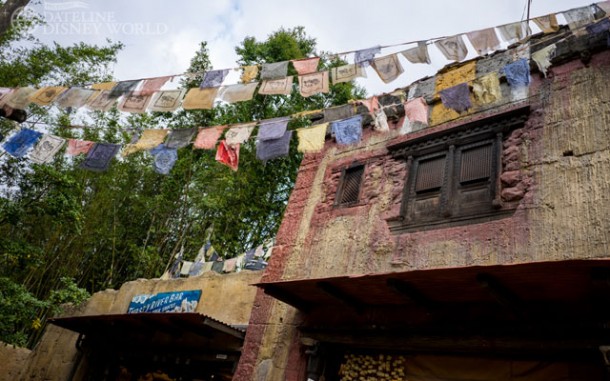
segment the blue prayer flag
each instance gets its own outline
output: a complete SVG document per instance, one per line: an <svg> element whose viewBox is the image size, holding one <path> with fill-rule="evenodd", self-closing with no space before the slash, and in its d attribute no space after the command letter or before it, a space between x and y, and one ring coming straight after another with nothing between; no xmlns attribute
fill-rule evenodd
<svg viewBox="0 0 610 381"><path fill-rule="evenodd" d="M173 148L168 148L163 144L159 145L150 151L154 158L153 167L156 172L164 175L168 175L178 158L177 149Z"/></svg>
<svg viewBox="0 0 610 381"><path fill-rule="evenodd" d="M354 144L360 142L362 135L362 115L357 115L350 118L338 121L332 122L331 125L332 132L335 136L337 143L344 145Z"/></svg>
<svg viewBox="0 0 610 381"><path fill-rule="evenodd" d="M281 138L277 139L269 140L257 140L256 154L257 160L265 161L284 156L288 155L289 151L290 143L292 136L293 131L286 131Z"/></svg>
<svg viewBox="0 0 610 381"><path fill-rule="evenodd" d="M465 82L460 84L440 91L440 97L442 102L444 106L452 109L458 112L462 112L467 110L471 107L469 86Z"/></svg>
<svg viewBox="0 0 610 381"><path fill-rule="evenodd" d="M511 63L504 66L503 70L506 76L508 82L510 86L518 87L521 86L528 86L530 83L530 71L529 62L527 58L523 58Z"/></svg>
<svg viewBox="0 0 610 381"><path fill-rule="evenodd" d="M260 121L259 128L257 139L261 141L268 140L278 139L283 137L286 131L289 120L289 116Z"/></svg>
<svg viewBox="0 0 610 381"><path fill-rule="evenodd" d="M28 151L32 148L42 135L42 133L26 128L22 128L18 133L13 136L6 142L3 145L4 150L14 157L20 158L26 155Z"/></svg>

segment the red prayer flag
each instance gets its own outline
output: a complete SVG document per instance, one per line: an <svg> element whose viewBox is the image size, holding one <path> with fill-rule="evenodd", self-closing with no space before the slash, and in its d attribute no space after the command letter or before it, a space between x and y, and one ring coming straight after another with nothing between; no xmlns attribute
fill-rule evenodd
<svg viewBox="0 0 610 381"><path fill-rule="evenodd" d="M216 161L226 165L233 170L237 172L238 166L240 145L236 144L232 146L228 145L223 139L219 145L217 150L216 157Z"/></svg>

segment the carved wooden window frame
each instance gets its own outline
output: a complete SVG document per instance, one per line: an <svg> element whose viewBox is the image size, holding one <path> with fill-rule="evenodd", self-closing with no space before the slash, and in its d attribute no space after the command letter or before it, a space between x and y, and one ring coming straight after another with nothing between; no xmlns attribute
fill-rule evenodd
<svg viewBox="0 0 610 381"><path fill-rule="evenodd" d="M510 206L505 207L500 198L500 176L502 172L502 155L503 137L514 128L522 126L527 118L529 107L524 107L478 121L464 124L443 132L431 133L409 141L387 147L394 158L406 160L408 174L405 183L401 207L400 218L388 221L392 232L412 231L484 221L501 217L515 209ZM463 172L462 165L464 153L470 151L474 152L489 161L486 167L472 160L469 171ZM420 165L440 157L444 157L442 166L438 163L427 166L437 171L442 167L442 172L436 176L432 173L422 173ZM477 153L473 150L486 146L490 148ZM428 176L422 181L417 182L420 175ZM441 177L439 186L437 177Z"/></svg>
<svg viewBox="0 0 610 381"><path fill-rule="evenodd" d="M334 206L339 207L347 207L359 204L362 189L362 185L364 177L365 165L363 164L355 164L342 169L340 181L336 193Z"/></svg>

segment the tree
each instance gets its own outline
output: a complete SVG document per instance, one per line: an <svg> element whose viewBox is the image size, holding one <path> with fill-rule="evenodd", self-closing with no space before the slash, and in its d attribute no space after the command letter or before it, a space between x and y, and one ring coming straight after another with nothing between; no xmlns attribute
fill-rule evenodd
<svg viewBox="0 0 610 381"><path fill-rule="evenodd" d="M116 159L105 173L93 173L78 168L82 158L71 159L60 155L49 165L33 165L26 160L3 157L0 163L0 216L0 275L19 285L35 299L49 304L32 307L38 309L37 317L43 325L59 290L74 290L64 279L74 279L75 285L91 293L138 278L160 276L178 251L183 250L187 259L192 259L208 239L225 258L233 257L275 236L294 182L301 157L296 151L294 138L289 156L264 163L256 160L256 144L253 139L241 146L239 171L235 172L215 161L215 151L181 149L175 166L168 176L153 172L150 154L143 152ZM187 128L230 124L291 115L301 111L320 109L362 96L363 91L350 82L333 85L329 93L303 98L296 91L290 96L255 96L252 100L235 104L222 104L208 110L122 115L115 109L108 112L75 112L30 106L28 121L42 122L45 130L62 137L126 144L134 134L147 128ZM89 45L14 47L0 51L0 82L9 86L84 85L111 79L107 68L122 45L110 43L102 47ZM236 50L243 65L322 55L321 68L343 64L315 51L316 41L299 28L278 30L262 42L248 36ZM206 43L202 42L192 60L189 71L200 73L211 69ZM22 321L19 326L20 332L29 332L29 345L33 344L40 331L31 329ZM288 126L292 129L310 124L307 118L293 118ZM12 123L0 120L0 133L5 135L15 127ZM182 86L188 89L199 85L201 77L184 80ZM87 124L84 130L68 126Z"/></svg>
<svg viewBox="0 0 610 381"><path fill-rule="evenodd" d="M3 3L0 3L0 41L4 40L10 32L12 22L17 16L20 10L24 8L29 4L30 0L7 0Z"/></svg>

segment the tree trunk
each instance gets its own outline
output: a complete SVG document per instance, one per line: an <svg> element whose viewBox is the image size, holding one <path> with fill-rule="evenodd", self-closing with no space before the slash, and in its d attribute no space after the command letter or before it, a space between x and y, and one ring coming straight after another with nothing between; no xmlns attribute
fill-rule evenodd
<svg viewBox="0 0 610 381"><path fill-rule="evenodd" d="M30 0L7 0L0 8L0 41L3 40L5 35L10 28L13 15L18 9L24 7L28 4Z"/></svg>

